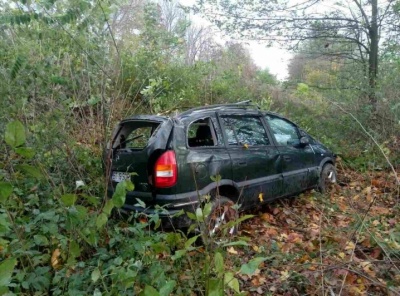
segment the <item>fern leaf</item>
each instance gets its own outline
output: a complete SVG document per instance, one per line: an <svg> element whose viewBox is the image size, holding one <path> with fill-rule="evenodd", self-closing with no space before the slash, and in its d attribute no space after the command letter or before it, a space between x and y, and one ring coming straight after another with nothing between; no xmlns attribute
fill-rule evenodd
<svg viewBox="0 0 400 296"><path fill-rule="evenodd" d="M17 56L17 57L11 70L11 78L12 80L15 79L18 73L22 67L24 62L24 58L20 56Z"/></svg>

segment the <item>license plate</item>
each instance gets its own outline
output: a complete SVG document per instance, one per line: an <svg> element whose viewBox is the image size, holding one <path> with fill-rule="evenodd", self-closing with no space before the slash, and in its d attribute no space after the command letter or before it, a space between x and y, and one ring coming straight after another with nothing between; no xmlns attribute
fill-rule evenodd
<svg viewBox="0 0 400 296"><path fill-rule="evenodd" d="M115 171L112 173L111 180L118 183L123 181L126 180L130 180L131 176L130 173L123 172L119 172Z"/></svg>

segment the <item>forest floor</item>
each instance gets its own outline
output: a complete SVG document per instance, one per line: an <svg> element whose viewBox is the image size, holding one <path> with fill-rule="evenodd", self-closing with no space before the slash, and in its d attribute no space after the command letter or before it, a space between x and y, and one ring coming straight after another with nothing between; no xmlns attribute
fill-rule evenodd
<svg viewBox="0 0 400 296"><path fill-rule="evenodd" d="M339 180L326 196L311 190L294 198L278 201L264 206L255 213L255 217L243 223L239 235L248 239L249 248L243 249L234 246L226 248L229 255L225 265L243 264L255 257L262 257L263 261L253 275L236 274L242 291L248 291L253 295L400 295L400 202L399 189L396 185L393 173L380 171L361 174L348 169L339 169Z"/></svg>

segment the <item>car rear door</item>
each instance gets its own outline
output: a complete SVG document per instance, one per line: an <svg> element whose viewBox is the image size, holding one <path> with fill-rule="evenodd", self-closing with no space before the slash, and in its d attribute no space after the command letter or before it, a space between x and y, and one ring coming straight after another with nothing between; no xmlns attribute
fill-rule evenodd
<svg viewBox="0 0 400 296"><path fill-rule="evenodd" d="M179 192L184 193L192 193L202 195L209 193L216 185L212 179L218 175L222 179L218 181L218 185L231 185L231 164L230 157L224 144L222 135L214 112L200 114L195 117L188 118L185 122L184 149L179 149L177 154L179 166L178 172L179 184Z"/></svg>
<svg viewBox="0 0 400 296"><path fill-rule="evenodd" d="M114 190L117 184L126 179L130 179L134 184L135 195L127 195L126 204L134 204L138 202L131 199L139 198L147 204L149 204L153 201L151 180L152 168L151 159L154 151L162 151L166 149L167 141L172 128L172 123L165 118L155 117L150 116L144 117L139 116L121 122L114 131L111 148L107 153L111 156L111 166L109 172L110 184L111 190Z"/></svg>
<svg viewBox="0 0 400 296"><path fill-rule="evenodd" d="M300 145L300 139L301 135L296 125L285 119L278 116L267 114L265 118L273 136L280 154L280 165L283 177L283 181L284 195L294 194L302 191L310 187L316 171L317 167L315 163L315 155L311 145Z"/></svg>
<svg viewBox="0 0 400 296"><path fill-rule="evenodd" d="M232 164L232 177L234 182L238 185L241 190L242 203L245 208L257 203L280 196L282 191L282 177L279 171L278 162L279 152L270 139L259 114L257 113L251 114L247 113L241 114L233 114L221 113L219 117L222 125L225 137L225 142L231 158Z"/></svg>

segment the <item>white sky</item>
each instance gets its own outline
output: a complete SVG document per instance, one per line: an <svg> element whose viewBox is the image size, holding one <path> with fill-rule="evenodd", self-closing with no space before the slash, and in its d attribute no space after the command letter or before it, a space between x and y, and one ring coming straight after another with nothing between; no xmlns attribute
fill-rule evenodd
<svg viewBox="0 0 400 296"><path fill-rule="evenodd" d="M248 44L247 47L250 51L250 53L256 65L263 69L268 69L270 73L276 76L278 80L283 80L287 78L288 74L288 64L292 56L288 51L277 47L267 47L265 43L254 41L248 41L244 44ZM210 25L212 24L198 15L192 16L194 23ZM181 0L179 1L182 5L189 6L195 3L195 0ZM224 35L222 38L228 41L229 36Z"/></svg>
<svg viewBox="0 0 400 296"><path fill-rule="evenodd" d="M251 42L248 46L252 57L256 64L258 66L263 69L268 68L270 73L276 76L279 80L283 80L287 78L288 74L288 64L292 56L288 51L277 47L271 47L267 48L265 44L256 42Z"/></svg>

